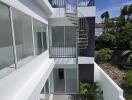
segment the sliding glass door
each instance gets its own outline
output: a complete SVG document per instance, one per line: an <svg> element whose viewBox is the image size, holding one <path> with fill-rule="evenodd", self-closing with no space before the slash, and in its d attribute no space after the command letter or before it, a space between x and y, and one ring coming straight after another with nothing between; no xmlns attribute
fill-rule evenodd
<svg viewBox="0 0 132 100"><path fill-rule="evenodd" d="M58 68L60 69L54 69L54 73L53 71L54 75L54 93L57 94L61 94L65 93L65 82L64 69L62 68Z"/></svg>
<svg viewBox="0 0 132 100"><path fill-rule="evenodd" d="M75 67L74 69L70 68L71 69L65 69L65 79L66 89L66 93L77 93L77 81L78 83L77 78L77 70Z"/></svg>
<svg viewBox="0 0 132 100"><path fill-rule="evenodd" d="M53 73L54 83L54 94L74 94L78 92L78 85L77 87L78 83L77 70L77 68L55 68L53 72L54 74Z"/></svg>

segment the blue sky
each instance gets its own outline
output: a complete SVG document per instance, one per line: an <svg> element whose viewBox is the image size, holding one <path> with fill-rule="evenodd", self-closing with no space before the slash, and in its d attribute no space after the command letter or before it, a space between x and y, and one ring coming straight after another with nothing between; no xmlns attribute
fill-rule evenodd
<svg viewBox="0 0 132 100"><path fill-rule="evenodd" d="M119 15L120 13L120 9L123 5L132 3L132 0L96 0L96 22L100 22L101 20L100 16L103 12L107 10L108 12L109 10L110 16L110 17L114 17Z"/></svg>

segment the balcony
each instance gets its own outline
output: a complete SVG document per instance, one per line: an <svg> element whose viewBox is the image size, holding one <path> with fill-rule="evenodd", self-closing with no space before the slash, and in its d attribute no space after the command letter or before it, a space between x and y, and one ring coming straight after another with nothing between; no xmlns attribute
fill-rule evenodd
<svg viewBox="0 0 132 100"><path fill-rule="evenodd" d="M72 46L69 45L65 46L67 45L63 46L65 45L59 45L55 47L50 46L49 49L51 59L52 58L76 58L76 46L70 45Z"/></svg>
<svg viewBox="0 0 132 100"><path fill-rule="evenodd" d="M49 43L49 52L50 58L76 58L77 51L76 44L76 30L74 26L52 26L51 29L51 31Z"/></svg>
<svg viewBox="0 0 132 100"><path fill-rule="evenodd" d="M50 3L53 8L64 8L66 3L66 2L70 2L71 5L71 3L78 6L79 7L83 7L94 6L95 4L95 0L78 0L77 4L76 1L77 0L73 0L72 2L68 0L49 0Z"/></svg>

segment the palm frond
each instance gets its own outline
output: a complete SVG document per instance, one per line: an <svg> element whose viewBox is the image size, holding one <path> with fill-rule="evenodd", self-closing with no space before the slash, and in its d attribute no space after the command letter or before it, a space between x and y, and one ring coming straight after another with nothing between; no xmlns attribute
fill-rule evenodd
<svg viewBox="0 0 132 100"><path fill-rule="evenodd" d="M132 61L132 53L128 56L127 61L128 63Z"/></svg>
<svg viewBox="0 0 132 100"><path fill-rule="evenodd" d="M123 52L122 55L122 56L129 55L127 54L132 53L132 50L127 50Z"/></svg>

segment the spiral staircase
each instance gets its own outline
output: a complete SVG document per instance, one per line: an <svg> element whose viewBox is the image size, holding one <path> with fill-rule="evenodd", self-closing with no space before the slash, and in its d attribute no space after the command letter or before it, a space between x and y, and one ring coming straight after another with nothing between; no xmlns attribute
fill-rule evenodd
<svg viewBox="0 0 132 100"><path fill-rule="evenodd" d="M73 3L71 3L67 0L66 0L65 5L65 16L76 28L76 44L77 42L76 46L78 51L77 50L78 54L79 54L85 50L87 50L88 46L88 40L89 26L86 18L78 11L77 7L77 3L71 4Z"/></svg>

